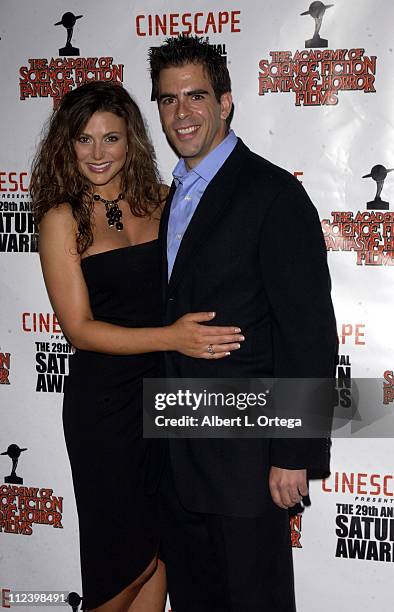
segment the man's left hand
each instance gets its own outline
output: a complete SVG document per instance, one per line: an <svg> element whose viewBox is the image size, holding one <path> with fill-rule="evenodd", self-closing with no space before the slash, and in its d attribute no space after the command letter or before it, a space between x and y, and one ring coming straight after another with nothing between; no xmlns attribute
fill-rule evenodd
<svg viewBox="0 0 394 612"><path fill-rule="evenodd" d="M269 487L273 501L281 508L286 509L292 507L301 501L303 496L308 495L307 476L306 469L290 470L272 466L270 470L269 481Z"/></svg>

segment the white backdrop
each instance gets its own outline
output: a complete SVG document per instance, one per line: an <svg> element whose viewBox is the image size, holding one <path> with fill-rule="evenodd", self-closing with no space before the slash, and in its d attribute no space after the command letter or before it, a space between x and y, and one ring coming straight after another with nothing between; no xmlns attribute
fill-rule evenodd
<svg viewBox="0 0 394 612"><path fill-rule="evenodd" d="M377 210L367 210L367 203L374 200L377 184L372 177L364 178L378 164L382 174L394 167L393 73L394 65L392 31L394 5L388 0L360 1L338 0L324 14L320 33L328 47L306 48L306 41L313 37L314 25L306 0L221 1L180 2L152 1L147 5L126 0L108 3L49 0L3 0L0 8L1 108L0 195L0 265L1 277L0 358L1 408L0 453L15 443L21 450L16 473L24 482L7 483L12 467L10 456L0 454L0 608L8 590L74 590L81 593L76 510L61 424L61 388L68 365L69 348L53 316L42 280L29 208L29 167L43 125L59 92L93 78L118 78L141 106L154 142L163 178L169 183L175 160L161 131L155 102L150 101L151 88L147 68L147 51L168 36L185 31L205 36L225 54L232 77L235 111L233 127L250 148L299 176L318 209L326 237L342 360L347 376L383 379L375 405L383 405L385 375L386 411L392 411L394 357L392 351L394 332L392 321L394 245L394 175L388 172L384 184ZM298 609L303 612L361 609L368 612L392 610L390 589L394 556L393 532L384 532L394 511L393 451L391 439L381 440L336 440L333 447L332 476L324 483L312 483L312 505L295 524L293 535ZM73 33L74 56L64 56L67 33L63 25L55 26L68 11L77 16ZM112 500L103 499L103 530L109 522ZM281 232L278 226L278 250L281 246ZM29 514L28 508L42 511Z"/></svg>

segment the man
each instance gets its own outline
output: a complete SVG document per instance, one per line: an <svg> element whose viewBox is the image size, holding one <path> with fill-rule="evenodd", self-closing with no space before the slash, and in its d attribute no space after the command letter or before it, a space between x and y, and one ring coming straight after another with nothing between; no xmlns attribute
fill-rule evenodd
<svg viewBox="0 0 394 612"><path fill-rule="evenodd" d="M246 338L240 349L223 359L193 359L174 352L164 355L167 377L232 377L241 378L270 377L332 377L337 343L325 248L317 213L300 183L285 171L251 152L229 129L233 107L229 74L221 55L195 37L170 39L150 54L152 83L164 132L180 159L173 173L174 180L162 217L160 237L164 265L165 323L170 324L186 312L215 311L214 325L238 325ZM329 473L329 441L320 439L232 440L169 440L169 451L160 486L162 508L163 556L167 566L169 595L174 612L258 611L295 612L288 509L308 493L307 476ZM208 345L213 358L224 346Z"/></svg>

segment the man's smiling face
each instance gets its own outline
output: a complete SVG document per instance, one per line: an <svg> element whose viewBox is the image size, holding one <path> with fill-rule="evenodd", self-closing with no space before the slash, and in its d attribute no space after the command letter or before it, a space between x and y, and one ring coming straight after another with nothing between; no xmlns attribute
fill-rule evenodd
<svg viewBox="0 0 394 612"><path fill-rule="evenodd" d="M168 139L180 156L184 158L189 168L193 168L225 138L227 128L225 120L230 113L232 105L232 98L229 92L222 95L219 103L216 98L214 91L202 64L185 64L185 66L165 68L160 73L158 88L158 101L160 117L163 129Z"/></svg>

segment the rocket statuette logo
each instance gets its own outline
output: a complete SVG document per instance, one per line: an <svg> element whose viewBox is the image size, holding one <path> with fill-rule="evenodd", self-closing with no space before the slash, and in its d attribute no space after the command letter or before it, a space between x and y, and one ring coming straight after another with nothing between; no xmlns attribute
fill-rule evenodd
<svg viewBox="0 0 394 612"><path fill-rule="evenodd" d="M333 4L326 5L322 2L318 1L315 1L310 4L308 11L301 13L301 15L309 15L314 18L315 24L315 30L312 38L305 41L305 48L326 48L328 45L328 40L320 37L319 33L320 31L324 14L327 8L334 6Z"/></svg>
<svg viewBox="0 0 394 612"><path fill-rule="evenodd" d="M19 458L22 452L27 450L27 448L21 448L16 444L12 444L8 446L7 450L1 453L1 455L8 455L12 462L12 469L10 475L5 477L4 480L5 483L16 484L23 484L23 478L16 475L16 469L18 464Z"/></svg>
<svg viewBox="0 0 394 612"><path fill-rule="evenodd" d="M367 203L367 210L389 210L389 202L381 200L381 194L383 189L383 185L388 173L394 170L392 169L386 169L383 165L379 164L374 166L371 170L369 174L364 175L362 178L372 178L376 182L377 186L377 191L374 200Z"/></svg>
<svg viewBox="0 0 394 612"><path fill-rule="evenodd" d="M62 48L59 49L59 56L80 56L79 48L74 47L71 43L74 27L77 20L83 17L83 15L76 16L71 12L67 12L63 14L63 15L61 20L54 25L57 26L62 25L66 28L67 34L67 38L66 45Z"/></svg>

